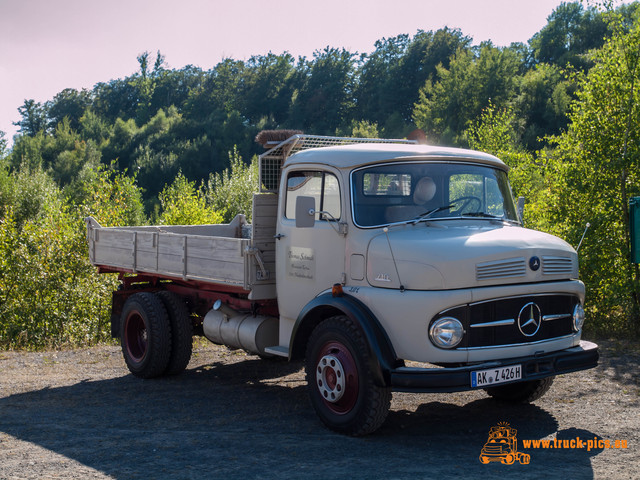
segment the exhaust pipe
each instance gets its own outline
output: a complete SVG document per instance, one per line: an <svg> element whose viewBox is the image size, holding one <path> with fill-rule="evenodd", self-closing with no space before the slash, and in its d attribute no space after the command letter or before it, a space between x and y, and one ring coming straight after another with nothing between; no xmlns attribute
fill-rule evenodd
<svg viewBox="0 0 640 480"><path fill-rule="evenodd" d="M252 353L267 356L272 356L265 352L265 348L278 344L278 318L259 315L255 316L249 313L240 313L218 300L214 304L212 309L206 315L203 322L203 328L205 337L214 343L245 350Z"/></svg>

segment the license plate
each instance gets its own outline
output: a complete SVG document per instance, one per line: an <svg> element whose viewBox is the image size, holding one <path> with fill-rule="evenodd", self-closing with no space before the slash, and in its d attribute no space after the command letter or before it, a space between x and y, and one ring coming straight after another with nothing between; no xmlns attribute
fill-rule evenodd
<svg viewBox="0 0 640 480"><path fill-rule="evenodd" d="M510 366L471 372L471 386L474 388L492 386L497 384L509 382L521 379L522 377L522 372L521 365L512 365Z"/></svg>

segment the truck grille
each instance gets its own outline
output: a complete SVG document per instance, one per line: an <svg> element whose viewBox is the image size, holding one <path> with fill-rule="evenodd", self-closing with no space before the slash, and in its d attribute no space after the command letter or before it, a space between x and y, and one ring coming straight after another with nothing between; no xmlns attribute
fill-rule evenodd
<svg viewBox="0 0 640 480"><path fill-rule="evenodd" d="M505 299L485 302L469 305L469 311L468 348L472 348L527 343L569 335L573 332L572 323L572 311L578 301L577 297L566 295L540 295ZM530 336L525 335L519 327L519 316L523 308L531 304L538 305L540 316L538 320L540 325L536 333ZM523 316L529 316L529 311L524 311ZM524 329L525 333L531 334L533 329L528 331Z"/></svg>
<svg viewBox="0 0 640 480"><path fill-rule="evenodd" d="M543 274L548 275L571 274L573 271L573 264L572 259L568 257L546 256L542 256L542 270Z"/></svg>
<svg viewBox="0 0 640 480"><path fill-rule="evenodd" d="M476 264L476 276L477 280L491 280L512 277L526 276L526 262L524 258L516 258L512 259L509 259Z"/></svg>
<svg viewBox="0 0 640 480"><path fill-rule="evenodd" d="M579 302L579 297L572 295L547 295L543 294L492 300L461 306L443 312L436 316L434 320L443 316L451 316L461 320L465 330L465 336L458 349L471 349L531 343L566 336L574 333L572 316L575 305ZM524 325L534 316L534 324Z"/></svg>

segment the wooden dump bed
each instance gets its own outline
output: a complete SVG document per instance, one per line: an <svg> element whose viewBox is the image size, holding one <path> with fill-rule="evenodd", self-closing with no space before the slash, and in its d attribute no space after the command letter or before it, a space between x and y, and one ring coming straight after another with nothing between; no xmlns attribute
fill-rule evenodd
<svg viewBox="0 0 640 480"><path fill-rule="evenodd" d="M256 194L254 198L254 224L247 225L244 215L238 215L230 224L210 225L111 227L101 227L94 218L87 218L87 234L90 260L93 265L107 267L123 272L150 273L171 279L192 280L239 287L248 292L250 299L262 299L275 298L275 224L277 204L277 196L272 194Z"/></svg>

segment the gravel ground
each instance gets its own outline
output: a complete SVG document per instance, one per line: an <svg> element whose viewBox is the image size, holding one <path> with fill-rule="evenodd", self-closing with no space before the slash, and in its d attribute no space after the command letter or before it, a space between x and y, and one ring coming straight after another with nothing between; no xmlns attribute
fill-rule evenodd
<svg viewBox="0 0 640 480"><path fill-rule="evenodd" d="M361 439L337 435L323 428L308 402L302 365L263 360L211 344L199 342L187 371L176 377L142 381L129 374L117 346L102 346L80 350L37 352L0 352L0 479L78 479L321 478L466 478L503 479L595 478L640 479L640 344L601 340L601 362L597 369L558 377L549 393L532 405L512 406L495 402L479 391L450 394L394 394L390 415L380 431ZM529 465L480 464L478 457L491 427L506 421L517 430L518 448L532 457ZM554 439L585 441L585 449L524 449L523 440ZM588 452L586 441L626 440L627 449L594 447Z"/></svg>

